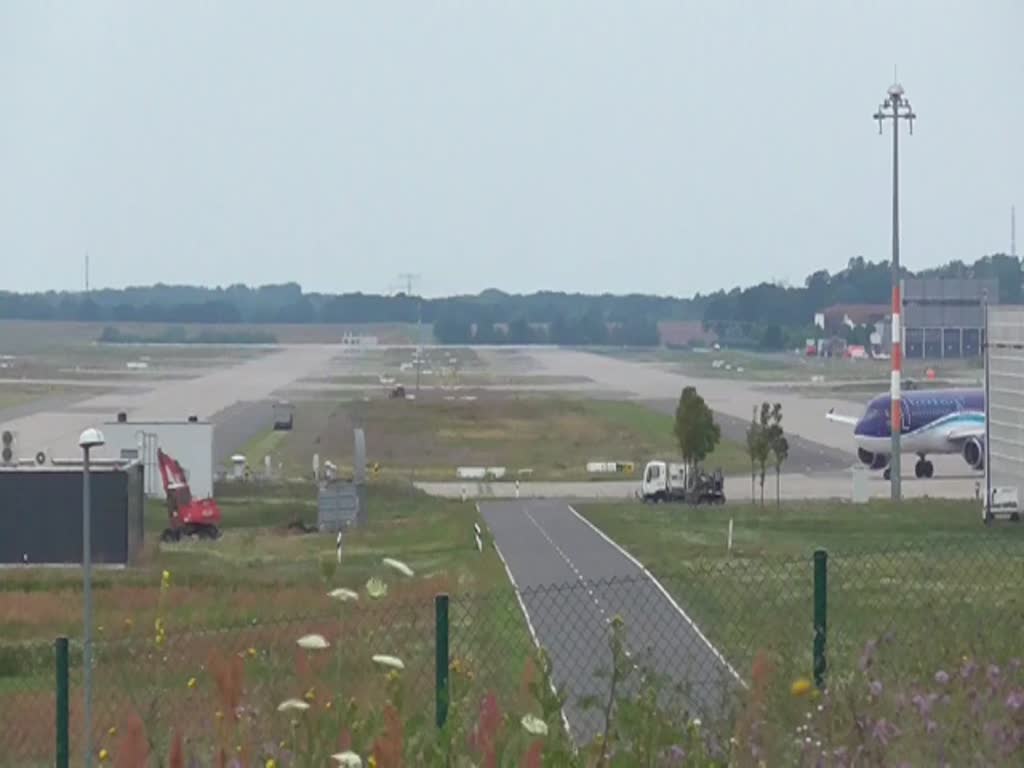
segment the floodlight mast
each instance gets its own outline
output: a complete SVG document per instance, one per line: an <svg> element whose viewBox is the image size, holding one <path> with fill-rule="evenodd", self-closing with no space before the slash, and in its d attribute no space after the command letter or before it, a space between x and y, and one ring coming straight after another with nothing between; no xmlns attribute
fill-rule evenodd
<svg viewBox="0 0 1024 768"><path fill-rule="evenodd" d="M886 97L873 117L878 121L879 133L883 133L883 121L893 120L892 221L892 304L891 395L891 453L890 466L891 498L898 501L901 497L901 448L900 438L903 423L901 393L902 348L900 272L899 226L899 120L907 120L910 134L913 134L913 122L916 117L901 85L897 82L889 87Z"/></svg>

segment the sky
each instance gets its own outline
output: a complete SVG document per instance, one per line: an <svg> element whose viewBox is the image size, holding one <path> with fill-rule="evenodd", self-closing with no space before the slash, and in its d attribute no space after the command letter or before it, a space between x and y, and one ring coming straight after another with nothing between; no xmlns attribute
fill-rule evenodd
<svg viewBox="0 0 1024 768"><path fill-rule="evenodd" d="M852 256L890 257L891 124L880 137L872 117L896 73L918 116L912 138L901 128L902 252L910 269L1010 250L1010 205L1017 204L1024 243L1024 3L1019 0L775 0L640 0L398 1L56 2L0 0L0 290L81 289L85 252L90 253L92 287L166 283L218 285L296 281L308 291L389 292L403 273L419 274L414 290L428 296L502 289L689 295L769 280L798 284L815 269L840 270Z"/></svg>

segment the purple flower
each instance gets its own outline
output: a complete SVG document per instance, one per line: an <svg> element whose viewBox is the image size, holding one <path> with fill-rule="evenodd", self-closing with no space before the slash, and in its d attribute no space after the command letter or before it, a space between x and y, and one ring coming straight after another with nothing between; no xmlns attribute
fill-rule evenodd
<svg viewBox="0 0 1024 768"><path fill-rule="evenodd" d="M977 665L973 661L969 660L965 660L965 661L961 668L961 677L966 679L972 676L977 669Z"/></svg>
<svg viewBox="0 0 1024 768"><path fill-rule="evenodd" d="M896 732L896 727L883 718L876 721L871 731L873 738L883 746L887 745Z"/></svg>
<svg viewBox="0 0 1024 768"><path fill-rule="evenodd" d="M928 720L925 725L926 733L931 734L935 733L938 727L937 723L933 720Z"/></svg>
<svg viewBox="0 0 1024 768"><path fill-rule="evenodd" d="M925 717L930 714L933 705L937 698L937 694L931 694L925 695L921 694L917 694L911 699L912 703L917 710L920 716Z"/></svg>
<svg viewBox="0 0 1024 768"><path fill-rule="evenodd" d="M934 679L936 683L940 685L947 685L950 679L949 674L942 670L940 670L935 673Z"/></svg>
<svg viewBox="0 0 1024 768"><path fill-rule="evenodd" d="M876 698L880 696L883 690L883 686L881 682L877 680L873 680L869 686L869 690L872 696Z"/></svg>
<svg viewBox="0 0 1024 768"><path fill-rule="evenodd" d="M1001 671L999 667L993 664L990 664L987 669L987 676L991 684L996 684L999 680L1001 675Z"/></svg>
<svg viewBox="0 0 1024 768"><path fill-rule="evenodd" d="M1005 703L1006 707L1014 711L1020 710L1024 705L1024 692L1019 690L1015 690L1006 698Z"/></svg>

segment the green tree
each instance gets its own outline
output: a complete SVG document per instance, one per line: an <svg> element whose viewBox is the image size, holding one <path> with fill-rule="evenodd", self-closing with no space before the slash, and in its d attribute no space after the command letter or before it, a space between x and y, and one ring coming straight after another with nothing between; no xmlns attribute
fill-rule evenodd
<svg viewBox="0 0 1024 768"><path fill-rule="evenodd" d="M682 458L689 468L693 468L710 454L720 441L721 435L719 424L715 423L711 410L693 386L687 386L682 390L675 416L674 433L679 443Z"/></svg>
<svg viewBox="0 0 1024 768"><path fill-rule="evenodd" d="M764 502L764 485L769 457L771 453L772 438L773 434L771 427L771 405L764 401L759 408L755 406L751 424L748 429L747 442L748 451L752 462L752 471L758 479L760 488L760 500L763 507Z"/></svg>
<svg viewBox="0 0 1024 768"><path fill-rule="evenodd" d="M782 426L782 409L780 403L775 403L771 409L767 443L771 452L776 473L776 484L777 506L781 505L781 467L788 456L789 444Z"/></svg>
<svg viewBox="0 0 1024 768"><path fill-rule="evenodd" d="M756 492L755 488L756 478L756 467L759 448L760 434L760 426L757 418L758 408L754 405L752 419L746 433L746 448L751 461L751 499L752 505L756 500Z"/></svg>

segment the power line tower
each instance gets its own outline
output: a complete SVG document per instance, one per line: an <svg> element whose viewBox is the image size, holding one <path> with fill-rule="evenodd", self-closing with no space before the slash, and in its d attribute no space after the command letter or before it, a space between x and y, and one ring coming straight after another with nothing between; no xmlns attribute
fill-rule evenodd
<svg viewBox="0 0 1024 768"><path fill-rule="evenodd" d="M415 362L416 372L416 393L419 394L420 388L421 371L423 352L422 329L422 298L417 295L417 320L416 343L416 358ZM409 298L413 298L413 286L421 281L421 275L414 273L402 273L398 275L399 284L403 286L405 295Z"/></svg>

